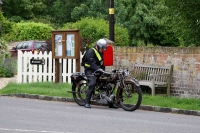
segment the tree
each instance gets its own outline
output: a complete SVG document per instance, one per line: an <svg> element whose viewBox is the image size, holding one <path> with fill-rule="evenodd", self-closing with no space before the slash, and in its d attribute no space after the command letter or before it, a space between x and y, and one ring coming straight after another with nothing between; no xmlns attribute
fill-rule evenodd
<svg viewBox="0 0 200 133"><path fill-rule="evenodd" d="M134 1L128 0L124 0L123 3L126 8L127 6L128 11L126 19L126 21L124 24L129 30L130 37L131 41L132 39L131 46L137 45L137 42L141 40L144 41L145 45L150 42L150 39L151 33L156 31L158 27L159 23L159 21L157 17L153 14L152 15L152 10L156 10L154 9L156 2L155 4L154 0L137 0L133 2Z"/></svg>
<svg viewBox="0 0 200 133"><path fill-rule="evenodd" d="M80 4L80 6L75 7L72 12L71 14L71 18L73 22L80 20L81 18L88 17L101 18L105 20L109 20L108 15L109 17L109 1L101 0L88 0L84 3ZM115 0L115 23L118 25L122 25L125 19L126 13L127 15L127 10L124 5L123 5L121 1L119 1Z"/></svg>
<svg viewBox="0 0 200 133"><path fill-rule="evenodd" d="M126 18L123 24L125 27L129 29L129 33L131 42L130 45L133 46L141 46L151 44L155 45L170 46L174 46L179 44L179 40L178 40L177 36L172 29L173 29L173 25L169 24L171 23L165 23L171 19L167 16L166 11L167 13L169 8L165 5L165 0L138 0L134 1L130 0L123 0L122 2L127 9L128 13L127 12Z"/></svg>
<svg viewBox="0 0 200 133"><path fill-rule="evenodd" d="M176 32L179 33L179 34L183 40L183 46L189 46L193 45L200 46L200 25L199 19L200 17L200 0L194 0L190 1L184 0L175 0L177 1L171 0L166 1L166 3L169 7L170 7L172 16L176 26Z"/></svg>
<svg viewBox="0 0 200 133"><path fill-rule="evenodd" d="M4 16L10 20L20 22L18 21L24 20L28 20L34 18L38 14L42 13L42 12L45 7L44 3L43 5L43 0L6 0L5 2L4 0L4 5L2 7L3 13L4 11Z"/></svg>
<svg viewBox="0 0 200 133"><path fill-rule="evenodd" d="M107 1L103 0L87 0L86 2L81 4L73 9L73 10L71 14L71 18L73 21L77 21L81 19L81 18L88 17L101 18L106 20L108 17L107 12L108 10Z"/></svg>
<svg viewBox="0 0 200 133"><path fill-rule="evenodd" d="M71 13L75 7L81 5L79 4L83 3L84 0L66 0L68 1L64 0L56 0L53 4L53 5L52 9L53 7L52 19L53 17L52 22L53 22L57 24L58 25L62 25L68 22L72 22L71 17Z"/></svg>
<svg viewBox="0 0 200 133"><path fill-rule="evenodd" d="M156 2L157 4L153 8L157 10L151 10L151 14L153 14L158 18L159 24L157 30L153 32L151 32L150 41L151 42L155 45L164 46L179 46L180 44L181 37L179 36L178 32L175 32L177 28L176 29L176 24L172 18L175 17L169 13L171 9L165 4L165 0L157 0Z"/></svg>

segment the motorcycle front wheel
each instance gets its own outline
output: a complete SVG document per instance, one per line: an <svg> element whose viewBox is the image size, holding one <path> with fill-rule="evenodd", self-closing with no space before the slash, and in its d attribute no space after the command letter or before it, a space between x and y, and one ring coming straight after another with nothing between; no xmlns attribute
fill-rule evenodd
<svg viewBox="0 0 200 133"><path fill-rule="evenodd" d="M86 95L88 87L87 84L88 83L84 80L79 81L78 83L74 83L72 87L73 93L73 98L76 103L81 106L84 106L85 104Z"/></svg>
<svg viewBox="0 0 200 133"><path fill-rule="evenodd" d="M125 87L123 88L118 88L117 93L117 100L122 108L127 111L134 111L139 108L140 105L142 101L142 92L140 86L136 86L134 83L130 82L125 82Z"/></svg>

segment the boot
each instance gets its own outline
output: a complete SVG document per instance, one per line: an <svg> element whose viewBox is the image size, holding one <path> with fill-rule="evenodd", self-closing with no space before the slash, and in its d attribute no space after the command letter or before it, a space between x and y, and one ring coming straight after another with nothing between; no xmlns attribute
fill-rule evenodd
<svg viewBox="0 0 200 133"><path fill-rule="evenodd" d="M87 93L85 101L85 108L91 108L90 103L90 97Z"/></svg>
<svg viewBox="0 0 200 133"><path fill-rule="evenodd" d="M91 108L90 104L88 103L86 103L85 106L85 108Z"/></svg>

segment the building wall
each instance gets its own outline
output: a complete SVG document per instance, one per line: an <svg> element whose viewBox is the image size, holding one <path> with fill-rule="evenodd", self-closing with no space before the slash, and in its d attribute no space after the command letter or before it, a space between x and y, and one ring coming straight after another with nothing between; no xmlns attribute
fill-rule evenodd
<svg viewBox="0 0 200 133"><path fill-rule="evenodd" d="M185 97L189 97L200 98L200 47L183 48L175 47L120 47L114 46L114 66L115 68L124 67L131 69L134 63L153 65L160 66L166 66L172 64L174 65L172 81L171 82L171 94L174 96Z"/></svg>

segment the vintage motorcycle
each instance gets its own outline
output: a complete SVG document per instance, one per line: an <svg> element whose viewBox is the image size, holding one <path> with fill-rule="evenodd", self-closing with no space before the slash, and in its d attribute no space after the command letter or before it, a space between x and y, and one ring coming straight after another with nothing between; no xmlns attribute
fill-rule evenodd
<svg viewBox="0 0 200 133"><path fill-rule="evenodd" d="M92 105L93 104L102 105L107 105L111 106L113 103L117 103L120 107L127 111L133 111L137 109L140 105L142 100L142 92L139 84L137 79L133 78L128 78L129 74L129 71L124 69L120 69L118 70L112 70L112 72L107 72L100 70L95 71L94 74L97 78L97 83L94 90L91 100ZM73 94L73 98L76 103L81 106L84 106L85 102L86 95L88 87L87 78L84 73L78 72L76 72L71 75L72 89L72 91L69 91Z"/></svg>

